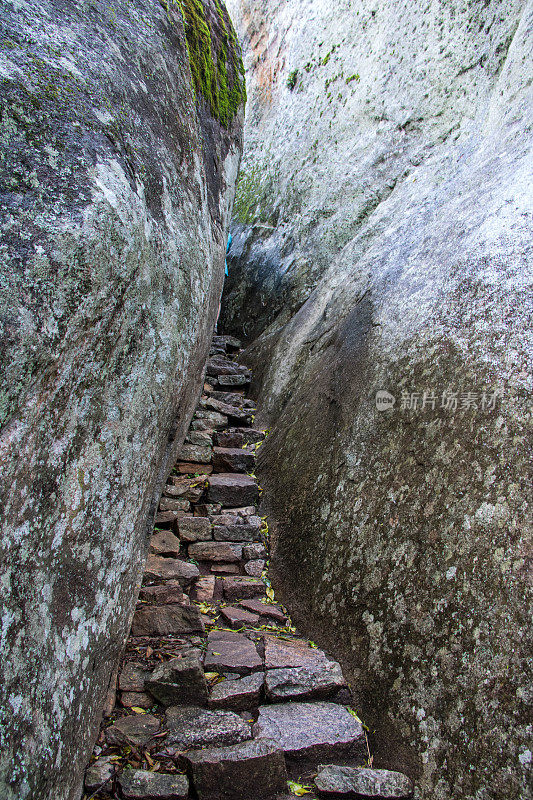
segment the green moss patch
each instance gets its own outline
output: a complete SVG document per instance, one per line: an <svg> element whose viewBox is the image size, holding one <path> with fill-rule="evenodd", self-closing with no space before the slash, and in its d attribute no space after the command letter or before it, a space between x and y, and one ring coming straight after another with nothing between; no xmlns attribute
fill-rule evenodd
<svg viewBox="0 0 533 800"><path fill-rule="evenodd" d="M181 10L184 23L191 72L195 90L200 93L208 103L211 113L223 126L228 126L246 98L244 71L240 50L229 16L218 0L214 0L216 11L216 20L210 25L202 0L173 0Z"/></svg>

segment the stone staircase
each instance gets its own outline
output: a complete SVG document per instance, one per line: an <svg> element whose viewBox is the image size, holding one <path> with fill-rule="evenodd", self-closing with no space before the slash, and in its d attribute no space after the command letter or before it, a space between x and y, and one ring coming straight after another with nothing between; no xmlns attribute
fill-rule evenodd
<svg viewBox="0 0 533 800"><path fill-rule="evenodd" d="M266 434L253 427L255 404L244 395L252 377L248 369L236 361L241 343L229 336L214 336L203 393L178 460L163 492L128 643L117 679L116 706L104 724L85 778L85 799L117 797L140 800L260 800L279 800L305 794L308 798L412 797L411 780L399 773L373 769L364 726L350 706L351 692L338 663L296 632L285 608L276 602L268 577L268 523L257 514L261 491L254 475L255 454Z"/></svg>

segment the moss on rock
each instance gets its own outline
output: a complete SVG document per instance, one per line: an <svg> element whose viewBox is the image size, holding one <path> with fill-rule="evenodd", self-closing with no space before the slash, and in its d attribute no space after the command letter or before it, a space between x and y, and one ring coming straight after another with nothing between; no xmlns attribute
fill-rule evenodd
<svg viewBox="0 0 533 800"><path fill-rule="evenodd" d="M216 19L209 20L203 0L173 0L179 6L183 18L191 71L195 90L203 95L213 116L225 127L229 125L240 107L246 100L244 69L239 46L228 13L218 0L214 0Z"/></svg>

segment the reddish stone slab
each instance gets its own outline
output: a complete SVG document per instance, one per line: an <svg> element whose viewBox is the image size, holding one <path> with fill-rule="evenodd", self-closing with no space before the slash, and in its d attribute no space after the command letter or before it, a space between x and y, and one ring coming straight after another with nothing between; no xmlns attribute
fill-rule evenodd
<svg viewBox="0 0 533 800"><path fill-rule="evenodd" d="M199 576L199 570L195 565L177 558L166 558L150 554L146 562L144 575L148 578L157 578L165 580L174 579L178 580L184 586L195 578Z"/></svg>
<svg viewBox="0 0 533 800"><path fill-rule="evenodd" d="M212 539L212 527L208 518L201 516L189 516L182 516L178 523L179 538L186 542L208 541Z"/></svg>
<svg viewBox="0 0 533 800"><path fill-rule="evenodd" d="M194 585L194 589L196 600L200 602L209 602L213 599L214 595L216 578L213 576L205 576L197 579Z"/></svg>
<svg viewBox="0 0 533 800"><path fill-rule="evenodd" d="M239 473L222 473L210 476L207 496L209 502L218 502L226 506L232 507L252 505L257 505L259 497L259 491L257 483L254 479L247 475Z"/></svg>
<svg viewBox="0 0 533 800"><path fill-rule="evenodd" d="M266 595L266 586L261 580L254 578L241 576L233 578L224 579L223 588L224 597L230 602L262 596Z"/></svg>
<svg viewBox="0 0 533 800"><path fill-rule="evenodd" d="M291 700L303 700L320 698L324 699L330 698L347 685L340 666L337 662L325 662L320 665L311 667L307 666L267 670L266 677L266 694L268 699L274 702L279 702Z"/></svg>
<svg viewBox="0 0 533 800"><path fill-rule="evenodd" d="M138 707L146 709L151 708L154 704L154 699L149 695L143 692L132 692L122 691L120 694L120 704L125 708L130 709L134 707Z"/></svg>
<svg viewBox="0 0 533 800"><path fill-rule="evenodd" d="M169 774L131 769L125 769L118 779L121 791L121 797L125 800L184 800L188 797L189 785L187 777L182 774Z"/></svg>
<svg viewBox="0 0 533 800"><path fill-rule="evenodd" d="M159 525L171 523L175 522L183 512L179 511L161 511L156 514L154 521L154 525Z"/></svg>
<svg viewBox="0 0 533 800"><path fill-rule="evenodd" d="M156 555L173 556L177 557L179 555L180 545L179 539L170 531L158 531L152 535L150 541L149 552Z"/></svg>
<svg viewBox="0 0 533 800"><path fill-rule="evenodd" d="M251 738L251 725L240 716L232 711L210 710L192 706L173 706L166 711L166 723L169 734L165 741L165 747L173 746L182 749L235 744Z"/></svg>
<svg viewBox="0 0 533 800"><path fill-rule="evenodd" d="M287 789L287 773L283 752L275 741L263 739L251 741L225 748L213 748L185 754L185 759L189 764L192 771L193 781L199 800L264 800L270 800Z"/></svg>
<svg viewBox="0 0 533 800"><path fill-rule="evenodd" d="M145 680L149 677L150 672L144 665L133 662L126 662L119 673L118 686L119 690L134 692L143 692Z"/></svg>
<svg viewBox="0 0 533 800"><path fill-rule="evenodd" d="M142 746L146 746L158 732L160 728L160 720L151 714L133 714L128 716L122 717L115 722L109 727L105 729L105 738L108 744Z"/></svg>
<svg viewBox="0 0 533 800"><path fill-rule="evenodd" d="M194 542L189 545L188 552L190 557L196 560L209 562L213 561L230 563L239 561L242 557L242 546L236 545L229 542Z"/></svg>
<svg viewBox="0 0 533 800"><path fill-rule="evenodd" d="M215 631L208 634L207 649L204 666L207 671L235 673L243 675L258 671L263 669L263 663L253 642L245 636L236 633Z"/></svg>
<svg viewBox="0 0 533 800"><path fill-rule="evenodd" d="M251 382L251 374L239 374L235 375L218 375L218 384L222 387L226 387L245 386Z"/></svg>
<svg viewBox="0 0 533 800"><path fill-rule="evenodd" d="M177 468L179 472L184 475L200 474L204 474L208 476L212 473L213 467L204 463L194 463L187 462L183 463L178 463Z"/></svg>
<svg viewBox="0 0 533 800"><path fill-rule="evenodd" d="M190 605L190 598L184 593L179 581L172 580L160 585L142 587L139 594L139 599L148 603L158 605L175 604L185 606Z"/></svg>
<svg viewBox="0 0 533 800"><path fill-rule="evenodd" d="M267 635L264 637L265 647L265 664L267 669L298 667L304 666L313 667L319 667L328 661L322 650L310 647L307 642L300 639L286 640L282 640L272 636Z"/></svg>
<svg viewBox="0 0 533 800"><path fill-rule="evenodd" d="M209 464L212 457L212 451L210 447L206 447L190 444L184 444L178 453L177 458L183 462L194 463Z"/></svg>
<svg viewBox="0 0 533 800"><path fill-rule="evenodd" d="M203 632L205 628L198 609L196 606L169 605L153 606L148 605L137 608L133 618L131 632L133 636L158 636L170 634L176 634L198 632Z"/></svg>
<svg viewBox="0 0 533 800"><path fill-rule="evenodd" d="M251 543L253 544L248 544L243 547L243 558L246 560L253 560L266 559L267 555L267 551L263 544L259 543Z"/></svg>
<svg viewBox="0 0 533 800"><path fill-rule="evenodd" d="M189 498L185 495L181 497L179 496L170 497L166 496L161 497L159 505L159 514L169 511L185 511L189 510L190 506Z"/></svg>
<svg viewBox="0 0 533 800"><path fill-rule="evenodd" d="M293 702L260 707L258 720L253 729L255 738L270 738L278 741L286 755L296 758L310 758L331 759L341 756L364 757L366 753L364 732L361 724L345 707L332 703L323 702L307 703Z"/></svg>
<svg viewBox="0 0 533 800"><path fill-rule="evenodd" d="M250 612L246 610L229 606L220 609L221 615L230 627L238 629L247 626L255 626L259 621L259 615Z"/></svg>
<svg viewBox="0 0 533 800"><path fill-rule="evenodd" d="M202 705L206 702L208 695L208 687L201 661L198 655L191 653L180 658L176 658L162 664L156 668L146 683L147 690L164 705L168 706L177 703L197 705Z"/></svg>
<svg viewBox="0 0 533 800"><path fill-rule="evenodd" d="M215 472L230 473L245 473L252 472L255 466L255 452L246 449L223 447L215 447L213 450L213 466Z"/></svg>
<svg viewBox="0 0 533 800"><path fill-rule="evenodd" d="M260 577L262 574L265 567L265 560L251 560L244 564L244 570L247 575L254 577Z"/></svg>
<svg viewBox="0 0 533 800"><path fill-rule="evenodd" d="M240 604L242 607L262 617L270 618L279 623L284 624L287 620L286 615L276 606L272 604L264 603L256 599L249 600L243 600Z"/></svg>

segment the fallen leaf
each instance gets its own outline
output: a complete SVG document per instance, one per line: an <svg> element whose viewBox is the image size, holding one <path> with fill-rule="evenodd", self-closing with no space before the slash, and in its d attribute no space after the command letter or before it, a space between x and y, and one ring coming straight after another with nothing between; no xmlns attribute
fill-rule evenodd
<svg viewBox="0 0 533 800"><path fill-rule="evenodd" d="M292 781L288 781L288 785L291 793L297 796L302 796L311 793L312 787L307 785L303 785L299 783Z"/></svg>

